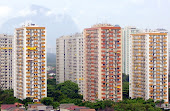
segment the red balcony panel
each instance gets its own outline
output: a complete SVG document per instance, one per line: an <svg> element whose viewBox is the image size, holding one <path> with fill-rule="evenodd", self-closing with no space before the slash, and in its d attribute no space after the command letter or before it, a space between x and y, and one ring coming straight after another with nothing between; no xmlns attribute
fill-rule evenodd
<svg viewBox="0 0 170 111"><path fill-rule="evenodd" d="M101 39L101 41L105 41L107 39Z"/></svg>
<svg viewBox="0 0 170 111"><path fill-rule="evenodd" d="M101 54L101 56L106 56L106 54Z"/></svg>
<svg viewBox="0 0 170 111"><path fill-rule="evenodd" d="M102 70L100 71L105 72L107 70Z"/></svg>
<svg viewBox="0 0 170 111"><path fill-rule="evenodd" d="M121 31L117 31L117 33L121 33Z"/></svg>
<svg viewBox="0 0 170 111"><path fill-rule="evenodd" d="M121 75L121 73L116 74L119 75Z"/></svg>
<svg viewBox="0 0 170 111"><path fill-rule="evenodd" d="M113 50L108 51L111 52L113 52Z"/></svg>
<svg viewBox="0 0 170 111"><path fill-rule="evenodd" d="M115 83L113 81L109 81L109 83Z"/></svg>
<svg viewBox="0 0 170 111"><path fill-rule="evenodd" d="M118 69L120 70L116 70L120 72L122 70Z"/></svg>
<svg viewBox="0 0 170 111"><path fill-rule="evenodd" d="M109 93L109 95L113 95L113 93Z"/></svg>
<svg viewBox="0 0 170 111"><path fill-rule="evenodd" d="M95 95L91 95L91 97L95 97Z"/></svg>
<svg viewBox="0 0 170 111"><path fill-rule="evenodd" d="M102 91L106 91L106 89L102 89Z"/></svg>
<svg viewBox="0 0 170 111"><path fill-rule="evenodd" d="M108 71L112 72L115 70L111 69Z"/></svg>
<svg viewBox="0 0 170 111"><path fill-rule="evenodd" d="M113 91L113 89L109 89L109 91Z"/></svg>
<svg viewBox="0 0 170 111"><path fill-rule="evenodd" d="M121 96L116 97L119 98L121 98Z"/></svg>
<svg viewBox="0 0 170 111"><path fill-rule="evenodd" d="M117 58L117 60L121 60L121 58Z"/></svg>
<svg viewBox="0 0 170 111"><path fill-rule="evenodd" d="M103 95L105 95L105 93L100 93Z"/></svg>
<svg viewBox="0 0 170 111"><path fill-rule="evenodd" d="M105 66L101 66L101 68L105 68Z"/></svg>
<svg viewBox="0 0 170 111"><path fill-rule="evenodd" d="M121 37L121 35L117 35L117 37Z"/></svg>
<svg viewBox="0 0 170 111"><path fill-rule="evenodd" d="M101 33L105 33L105 31L101 31Z"/></svg>
<svg viewBox="0 0 170 111"><path fill-rule="evenodd" d="M109 77L109 79L115 79L113 77Z"/></svg>
<svg viewBox="0 0 170 111"><path fill-rule="evenodd" d="M101 58L101 60L105 60L105 58Z"/></svg>
<svg viewBox="0 0 170 111"><path fill-rule="evenodd" d="M103 52L107 52L104 50L100 51Z"/></svg>
<svg viewBox="0 0 170 111"><path fill-rule="evenodd" d="M102 97L102 99L105 99L107 97Z"/></svg>
<svg viewBox="0 0 170 111"><path fill-rule="evenodd" d="M91 93L94 93L94 91L91 91Z"/></svg>
<svg viewBox="0 0 170 111"><path fill-rule="evenodd" d="M121 81L117 81L117 83L121 83Z"/></svg>
<svg viewBox="0 0 170 111"><path fill-rule="evenodd" d="M113 87L113 85L109 85L109 87Z"/></svg>
<svg viewBox="0 0 170 111"><path fill-rule="evenodd" d="M109 45L113 45L113 43L109 43Z"/></svg>
<svg viewBox="0 0 170 111"><path fill-rule="evenodd" d="M102 81L102 83L106 83L106 81Z"/></svg>
<svg viewBox="0 0 170 111"><path fill-rule="evenodd" d="M91 82L94 82L94 80L91 80Z"/></svg>
<svg viewBox="0 0 170 111"><path fill-rule="evenodd" d="M113 33L113 31L109 31L109 33Z"/></svg>
<svg viewBox="0 0 170 111"><path fill-rule="evenodd" d="M119 49L122 47L117 47Z"/></svg>
<svg viewBox="0 0 170 111"><path fill-rule="evenodd" d="M105 62L101 62L101 64L105 64Z"/></svg>
<svg viewBox="0 0 170 111"><path fill-rule="evenodd" d="M119 91L122 89L118 88L116 89Z"/></svg>
<svg viewBox="0 0 170 111"><path fill-rule="evenodd" d="M109 58L109 60L113 60L113 58Z"/></svg>
<svg viewBox="0 0 170 111"><path fill-rule="evenodd" d="M105 49L107 47L102 47L100 48Z"/></svg>
<svg viewBox="0 0 170 111"><path fill-rule="evenodd" d="M105 75L105 73L100 74L103 75Z"/></svg>
<svg viewBox="0 0 170 111"><path fill-rule="evenodd" d="M101 87L106 87L106 85L101 85Z"/></svg>
<svg viewBox="0 0 170 111"><path fill-rule="evenodd" d="M121 41L121 39L117 39L117 41Z"/></svg>
<svg viewBox="0 0 170 111"><path fill-rule="evenodd" d="M121 64L121 62L117 62L117 64Z"/></svg>
<svg viewBox="0 0 170 111"><path fill-rule="evenodd" d="M101 43L101 45L105 45L105 43Z"/></svg>
<svg viewBox="0 0 170 111"><path fill-rule="evenodd" d="M109 35L109 37L113 37L113 35Z"/></svg>
<svg viewBox="0 0 170 111"><path fill-rule="evenodd" d="M113 41L113 39L109 39L109 41Z"/></svg>
<svg viewBox="0 0 170 111"><path fill-rule="evenodd" d="M103 79L107 79L104 77L100 78Z"/></svg>
<svg viewBox="0 0 170 111"><path fill-rule="evenodd" d="M105 37L105 35L101 35L101 37Z"/></svg>
<svg viewBox="0 0 170 111"><path fill-rule="evenodd" d="M120 45L122 43L118 42L117 41L117 45Z"/></svg>
<svg viewBox="0 0 170 111"><path fill-rule="evenodd" d="M109 54L109 56L113 56L113 54Z"/></svg>
<svg viewBox="0 0 170 111"><path fill-rule="evenodd" d="M117 77L117 79L121 79L121 77Z"/></svg>
<svg viewBox="0 0 170 111"><path fill-rule="evenodd" d="M119 93L118 91L117 95L121 95L120 91Z"/></svg>
<svg viewBox="0 0 170 111"><path fill-rule="evenodd" d="M113 49L113 47L108 47L111 49Z"/></svg>

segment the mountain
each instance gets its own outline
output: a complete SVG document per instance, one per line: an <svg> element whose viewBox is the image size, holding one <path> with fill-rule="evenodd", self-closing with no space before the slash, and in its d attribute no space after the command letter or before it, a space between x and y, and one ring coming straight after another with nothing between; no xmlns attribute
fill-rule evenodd
<svg viewBox="0 0 170 111"><path fill-rule="evenodd" d="M63 35L66 35L74 33L79 32L78 26L76 24L73 20L71 16L67 14L56 14L52 13L48 14L51 10L47 8L40 6L36 5L32 5L28 8L30 9L23 9L23 13L28 14L23 16L18 16L10 19L3 23L0 29L0 33L14 34L14 29L22 26L20 25L24 23L27 21L31 21L39 26L44 26L46 27L47 37L47 47L54 48L55 48L55 46L56 38L57 38ZM30 12L29 13L29 14L26 13Z"/></svg>
<svg viewBox="0 0 170 111"><path fill-rule="evenodd" d="M56 65L56 54L51 53L47 53L47 65L50 65L55 67Z"/></svg>

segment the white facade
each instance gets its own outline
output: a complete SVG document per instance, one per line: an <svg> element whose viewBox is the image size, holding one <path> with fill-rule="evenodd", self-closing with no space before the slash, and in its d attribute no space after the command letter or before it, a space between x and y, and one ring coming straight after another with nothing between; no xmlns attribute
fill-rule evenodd
<svg viewBox="0 0 170 111"><path fill-rule="evenodd" d="M24 99L28 97L32 98L34 101L35 102L39 102L41 98L46 97L47 97L47 84L46 59L46 34L45 27L39 27L33 24L29 24L31 25L24 26L20 28L16 28L15 30L14 41L14 61L15 59L14 66L15 66L14 71L14 96L20 99Z"/></svg>
<svg viewBox="0 0 170 111"><path fill-rule="evenodd" d="M73 82L77 83L80 89L80 93L83 94L83 35L78 33L76 34L67 36L63 36L57 39L56 42L56 81L57 83L61 83L65 81L70 80Z"/></svg>
<svg viewBox="0 0 170 111"><path fill-rule="evenodd" d="M12 35L0 34L0 88L3 89L13 89L13 82L12 78L13 74L12 76L13 72L12 73L13 69L13 37Z"/></svg>
<svg viewBox="0 0 170 111"><path fill-rule="evenodd" d="M129 72L130 70L129 79L129 96L132 98L142 97L146 100L150 98L155 100L154 101L160 100L164 99L165 104L168 104L168 72L169 66L168 57L168 37L167 33L159 32L149 32L151 33L136 34L132 34L130 41L132 43L130 46L130 57Z"/></svg>
<svg viewBox="0 0 170 111"><path fill-rule="evenodd" d="M135 27L126 27L121 29L123 30L121 31L122 33L122 39L123 45L122 43L123 55L122 53L123 59L123 65L122 69L123 67L122 73L125 73L127 76L129 73L129 50L131 42L130 44L130 39L131 35L130 37L131 34L136 34L141 32L141 30L140 30Z"/></svg>

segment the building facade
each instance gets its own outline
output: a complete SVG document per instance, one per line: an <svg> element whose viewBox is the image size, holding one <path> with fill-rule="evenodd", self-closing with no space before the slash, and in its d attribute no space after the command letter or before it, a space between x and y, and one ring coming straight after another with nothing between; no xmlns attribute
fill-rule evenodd
<svg viewBox="0 0 170 111"><path fill-rule="evenodd" d="M0 88L4 90L7 89L13 89L13 80L12 82L13 66L12 68L13 64L13 48L12 50L13 46L13 37L12 35L0 34Z"/></svg>
<svg viewBox="0 0 170 111"><path fill-rule="evenodd" d="M67 36L63 36L57 39L56 42L56 81L57 83L61 83L65 81L70 80L73 82L77 83L80 89L80 94L83 94L83 35L80 33L75 33L77 34Z"/></svg>
<svg viewBox="0 0 170 111"><path fill-rule="evenodd" d="M149 32L151 33L136 34L132 34L131 41L130 39L131 44L130 53L130 63L129 67L130 71L129 82L129 94L131 98L135 98L140 97L144 98L146 100L150 98L155 100L154 101L160 100L164 100L167 105L168 101L168 40L167 33L153 32L154 33Z"/></svg>
<svg viewBox="0 0 170 111"><path fill-rule="evenodd" d="M122 39L121 34L121 27L117 25L113 26L109 24L98 24L88 28L84 29L84 35L83 33L84 39L84 80L85 78L84 85L84 99L88 101L103 100L112 100L116 102L121 101L122 99L122 50L121 43Z"/></svg>
<svg viewBox="0 0 170 111"><path fill-rule="evenodd" d="M47 79L46 64L47 66L46 59L46 32L45 27L38 27L37 25L33 24L29 24L27 25L20 27L22 28L17 28L15 29L14 42L15 43L14 48L14 53L15 51L14 57L15 61L14 66L15 66L14 71L14 96L20 99L24 99L28 97L33 98L34 102L39 102L41 98L46 97L47 97Z"/></svg>
<svg viewBox="0 0 170 111"><path fill-rule="evenodd" d="M131 35L130 37L131 34L136 34L141 32L141 30L140 30L135 27L126 27L121 29L123 30L121 31L122 33L122 43L123 41L122 46L122 58L123 64L122 69L122 73L125 73L127 76L129 73L129 55L130 43L130 39Z"/></svg>

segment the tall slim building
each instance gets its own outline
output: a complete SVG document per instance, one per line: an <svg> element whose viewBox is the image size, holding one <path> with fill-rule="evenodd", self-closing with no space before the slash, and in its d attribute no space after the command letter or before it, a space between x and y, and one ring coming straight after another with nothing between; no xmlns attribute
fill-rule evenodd
<svg viewBox="0 0 170 111"><path fill-rule="evenodd" d="M129 64L130 73L129 80L130 78L129 89L129 94L131 98L135 98L140 97L144 98L146 100L150 98L155 100L154 101L160 100L164 99L165 103L168 103L168 40L167 33L153 32L154 33L149 32L151 33L134 34L133 33L130 42L131 42L130 55L130 66Z"/></svg>
<svg viewBox="0 0 170 111"><path fill-rule="evenodd" d="M28 97L32 98L34 101L35 102L39 102L41 98L46 97L47 97L47 81L46 64L47 66L46 59L46 32L45 27L38 27L37 25L33 24L29 24L27 25L20 27L22 28L17 28L15 29L14 42L15 43L14 47L15 55L14 53L15 60L14 67L15 65L14 76L14 96L20 99L24 99Z"/></svg>
<svg viewBox="0 0 170 111"><path fill-rule="evenodd" d="M0 88L3 89L12 89L13 87L12 75L13 73L13 49L12 51L13 45L13 37L12 35L0 34Z"/></svg>
<svg viewBox="0 0 170 111"><path fill-rule="evenodd" d="M65 81L70 80L73 82L77 83L80 89L80 94L83 94L83 35L80 33L75 33L77 34L67 36L63 36L57 39L56 42L56 81L57 83L61 83Z"/></svg>
<svg viewBox="0 0 170 111"><path fill-rule="evenodd" d="M131 34L136 34L141 32L141 30L140 30L135 27L126 27L121 29L123 30L121 31L122 33L122 43L123 41L122 46L122 58L123 64L122 69L122 73L129 74L129 51L131 42L130 44L130 39L131 35L130 37Z"/></svg>
<svg viewBox="0 0 170 111"><path fill-rule="evenodd" d="M122 100L122 50L121 43L122 39L121 34L121 27L117 25L113 26L109 24L98 24L88 28L84 29L84 74L85 78L84 85L85 85L84 90L84 99L89 101L102 100L112 100L117 102L121 100Z"/></svg>

